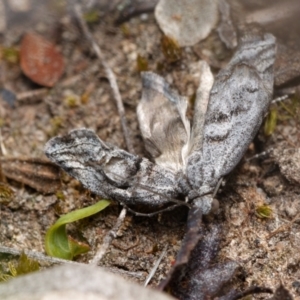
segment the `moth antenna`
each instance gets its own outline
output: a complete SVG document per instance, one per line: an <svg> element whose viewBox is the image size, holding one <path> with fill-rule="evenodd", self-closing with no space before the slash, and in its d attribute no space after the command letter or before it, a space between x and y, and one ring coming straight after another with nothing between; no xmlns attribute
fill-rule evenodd
<svg viewBox="0 0 300 300"><path fill-rule="evenodd" d="M246 162L248 162L254 159L260 158L270 154L273 150L274 149L269 149L267 150L262 152L255 155L251 157L246 159Z"/></svg>
<svg viewBox="0 0 300 300"><path fill-rule="evenodd" d="M290 96L294 94L295 93L290 93L292 94L288 94L281 96L277 97L271 101L271 104L274 104L279 103L286 100L287 98L288 100ZM265 115L264 117L266 118L269 114L269 110Z"/></svg>
<svg viewBox="0 0 300 300"><path fill-rule="evenodd" d="M271 101L271 104L273 104L281 102L289 98L290 95L287 94L282 96L277 97Z"/></svg>
<svg viewBox="0 0 300 300"><path fill-rule="evenodd" d="M275 149L272 148L268 149L251 157L247 159L246 158L246 162L248 162L254 159L260 158L268 155L276 155L276 149ZM286 148L288 149L284 149L287 150L291 150L294 148Z"/></svg>

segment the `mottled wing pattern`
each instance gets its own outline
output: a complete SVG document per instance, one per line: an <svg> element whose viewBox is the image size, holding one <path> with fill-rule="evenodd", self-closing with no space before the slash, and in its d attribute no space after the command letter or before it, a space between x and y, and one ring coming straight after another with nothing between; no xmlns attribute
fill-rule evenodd
<svg viewBox="0 0 300 300"><path fill-rule="evenodd" d="M170 171L163 169L159 166L152 163L147 159L136 156L114 146L106 144L91 130L83 129L77 129L64 136L52 138L45 146L45 152L49 159L57 164L69 174L78 180L88 189L94 193L104 198L115 200L130 205L141 204L151 206L159 206L169 202L171 198L178 198L178 194L183 193L178 190L176 176Z"/></svg>
<svg viewBox="0 0 300 300"><path fill-rule="evenodd" d="M218 74L212 89L204 126L204 139L202 152L196 152L192 153L188 160L187 173L190 182L194 189L198 189L199 193L209 192L215 187L219 179L230 172L238 163L256 134L266 113L272 98L273 76L273 67L276 49L275 44L275 39L271 34L266 34L262 36L255 35L255 36L248 35L241 41L240 45L228 66Z"/></svg>
<svg viewBox="0 0 300 300"><path fill-rule="evenodd" d="M187 154L190 135L190 125L189 121L186 117L187 102L185 98L181 96L170 88L168 83L161 77L151 72L144 72L142 75L142 98L138 106L137 111L138 120L145 144L146 149L154 159L157 164L165 168L176 172L184 167L185 158Z"/></svg>

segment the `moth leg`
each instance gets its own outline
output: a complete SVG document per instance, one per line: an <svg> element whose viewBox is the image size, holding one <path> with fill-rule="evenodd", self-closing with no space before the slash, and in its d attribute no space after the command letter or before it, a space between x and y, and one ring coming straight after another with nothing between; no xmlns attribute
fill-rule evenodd
<svg viewBox="0 0 300 300"><path fill-rule="evenodd" d="M221 178L220 178L216 186L212 195L212 198L214 198L218 192L219 189L223 181L223 177Z"/></svg>
<svg viewBox="0 0 300 300"><path fill-rule="evenodd" d="M265 151L264 151L253 156L250 156L252 157L246 159L246 162L248 162L254 159L256 159L266 156L272 152L272 149L270 149Z"/></svg>
<svg viewBox="0 0 300 300"><path fill-rule="evenodd" d="M286 95L280 96L276 98L271 101L271 104L274 104L284 101L289 98L289 96L287 93Z"/></svg>
<svg viewBox="0 0 300 300"><path fill-rule="evenodd" d="M178 207L185 205L185 204L183 201L182 204L176 204L154 212L150 213L142 213L138 212L135 210L127 206L123 203L121 202L120 204L125 207L128 211L137 216L147 217L151 217L162 213L164 212L171 211ZM189 205L186 206L190 207Z"/></svg>

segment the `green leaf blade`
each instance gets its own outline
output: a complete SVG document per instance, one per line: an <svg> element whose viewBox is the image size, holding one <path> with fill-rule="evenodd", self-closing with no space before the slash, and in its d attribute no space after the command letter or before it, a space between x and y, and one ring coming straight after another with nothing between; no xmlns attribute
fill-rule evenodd
<svg viewBox="0 0 300 300"><path fill-rule="evenodd" d="M88 251L89 247L78 242L73 239L68 237L66 231L66 224L77 221L81 219L89 217L101 211L107 207L111 203L106 200L101 200L95 204L85 208L76 210L69 213L60 217L55 224L50 227L47 231L45 239L45 247L46 253L50 256L58 257L63 259L72 260L74 256Z"/></svg>

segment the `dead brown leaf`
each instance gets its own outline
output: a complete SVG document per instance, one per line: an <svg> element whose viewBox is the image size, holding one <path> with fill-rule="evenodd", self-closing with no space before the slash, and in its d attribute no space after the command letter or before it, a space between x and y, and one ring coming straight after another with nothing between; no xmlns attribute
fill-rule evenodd
<svg viewBox="0 0 300 300"><path fill-rule="evenodd" d="M45 39L41 36L35 33L28 33L24 35L21 43L20 60L22 70L28 78L38 84L49 87L53 87L59 79L63 73L65 68L64 60L61 54L57 49L56 46Z"/></svg>
<svg viewBox="0 0 300 300"><path fill-rule="evenodd" d="M46 194L51 193L55 193L59 189L61 185L60 178L59 174L60 174L59 168L47 160L38 158L23 158L5 157L0 158L2 173L6 177L27 185L37 190L38 191Z"/></svg>

